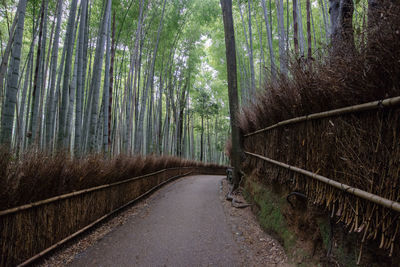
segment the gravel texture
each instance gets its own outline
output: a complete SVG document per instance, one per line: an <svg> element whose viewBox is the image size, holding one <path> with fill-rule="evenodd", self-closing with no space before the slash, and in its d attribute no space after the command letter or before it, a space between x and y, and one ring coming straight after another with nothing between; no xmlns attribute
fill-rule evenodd
<svg viewBox="0 0 400 267"><path fill-rule="evenodd" d="M220 200L224 208L225 213L234 236L236 243L239 244L241 256L245 259L241 261L247 263L242 266L273 266L288 267L292 265L288 263L287 257L283 248L278 241L273 238L263 231L258 222L250 207L244 208L235 208L230 201L226 201L225 197L228 192L229 187L226 179L222 179L220 185ZM245 203L244 198L239 194L235 195L235 200Z"/></svg>
<svg viewBox="0 0 400 267"><path fill-rule="evenodd" d="M227 189L226 179L221 176L191 176L176 181L165 186L146 199L132 207L127 209L89 233L71 243L41 262L39 266L194 266L288 266L286 255L278 242L263 232L249 208L239 209L232 207L231 202L225 200ZM240 199L240 195L235 198Z"/></svg>

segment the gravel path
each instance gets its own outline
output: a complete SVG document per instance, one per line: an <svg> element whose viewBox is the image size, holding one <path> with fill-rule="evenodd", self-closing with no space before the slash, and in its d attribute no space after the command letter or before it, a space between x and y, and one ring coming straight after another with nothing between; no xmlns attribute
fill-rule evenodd
<svg viewBox="0 0 400 267"><path fill-rule="evenodd" d="M93 246L76 257L70 266L194 266L241 266L239 248L234 239L220 202L218 193L221 177L215 176L193 176L181 180L170 187L161 189L162 191L150 204L146 214L132 218L128 222L107 235Z"/></svg>
<svg viewBox="0 0 400 267"><path fill-rule="evenodd" d="M240 209L234 208L225 198L228 188L226 180L223 176L189 176L168 184L147 198L124 211L55 253L42 261L39 265L43 267L56 266L205 266L289 266L283 249L277 241L265 233L260 227L250 208ZM241 201L241 196L235 196Z"/></svg>

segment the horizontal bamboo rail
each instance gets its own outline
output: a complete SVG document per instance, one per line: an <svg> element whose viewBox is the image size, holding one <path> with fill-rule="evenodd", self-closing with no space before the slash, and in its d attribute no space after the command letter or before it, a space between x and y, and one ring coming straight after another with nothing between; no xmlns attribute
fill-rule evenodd
<svg viewBox="0 0 400 267"><path fill-rule="evenodd" d="M81 229L46 249L30 258L17 266L19 267L28 266L37 260L69 241L87 231L99 223L103 221L112 215L132 204L142 199L164 185L180 177L187 176L193 172L188 172L181 175L178 175L170 178L164 182L152 188L143 194L120 207L103 216ZM159 173L166 170L164 169L155 173Z"/></svg>
<svg viewBox="0 0 400 267"><path fill-rule="evenodd" d="M335 116L352 113L372 110L377 109L383 107L391 107L400 105L400 96L397 97L389 98L383 100L375 101L357 105L336 109L332 110L298 117L282 121L265 128L249 133L244 135L244 137L249 137L260 133L265 132L278 127L286 125L291 124L318 119Z"/></svg>
<svg viewBox="0 0 400 267"><path fill-rule="evenodd" d="M348 193L377 204L389 209L393 210L400 213L400 203L384 198L357 188L352 187L348 185L341 183L320 175L313 173L309 171L274 160L260 155L245 151L244 153L251 156L261 159L270 163L289 170L289 171L293 171L304 175L312 178Z"/></svg>
<svg viewBox="0 0 400 267"><path fill-rule="evenodd" d="M165 171L170 170L179 169L177 168L169 168L167 169L163 169L156 172L151 173L144 175L131 178L121 181L113 183L90 188L69 193L57 196L43 200L28 204L1 211L0 212L0 217L9 214L14 213L31 208L39 206L53 202L65 199L76 196L95 191L115 186L125 183L127 183L136 180L143 179L147 177L156 175ZM188 167L182 167L181 169L190 168Z"/></svg>

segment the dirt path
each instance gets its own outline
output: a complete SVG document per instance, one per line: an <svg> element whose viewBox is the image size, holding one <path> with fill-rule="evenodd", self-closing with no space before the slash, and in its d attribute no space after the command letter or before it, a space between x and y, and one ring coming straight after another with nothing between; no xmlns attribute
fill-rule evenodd
<svg viewBox="0 0 400 267"><path fill-rule="evenodd" d="M287 259L279 243L261 230L249 208L243 209L235 209L225 200L224 196L227 189L226 180L221 176L191 176L174 182L165 186L141 203L129 209L88 235L43 262L40 266L63 266L67 263L71 266L286 266Z"/></svg>
<svg viewBox="0 0 400 267"><path fill-rule="evenodd" d="M234 240L218 197L220 177L212 176L193 176L181 180L172 186L162 189L159 195L150 203L146 214L134 217L125 224L116 229L86 251L76 257L70 266L189 266L193 265L200 266L214 265L219 266L240 266L239 248Z"/></svg>

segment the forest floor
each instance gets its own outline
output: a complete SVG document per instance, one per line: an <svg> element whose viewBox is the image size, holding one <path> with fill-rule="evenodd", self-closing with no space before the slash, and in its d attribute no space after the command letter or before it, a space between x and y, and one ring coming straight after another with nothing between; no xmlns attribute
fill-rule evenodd
<svg viewBox="0 0 400 267"><path fill-rule="evenodd" d="M40 266L183 266L200 266L289 266L283 249L278 242L263 231L249 208L239 209L232 207L231 202L225 201L225 195L228 189L226 181L222 176L191 176L166 185L148 198L121 213L57 252L40 263Z"/></svg>

